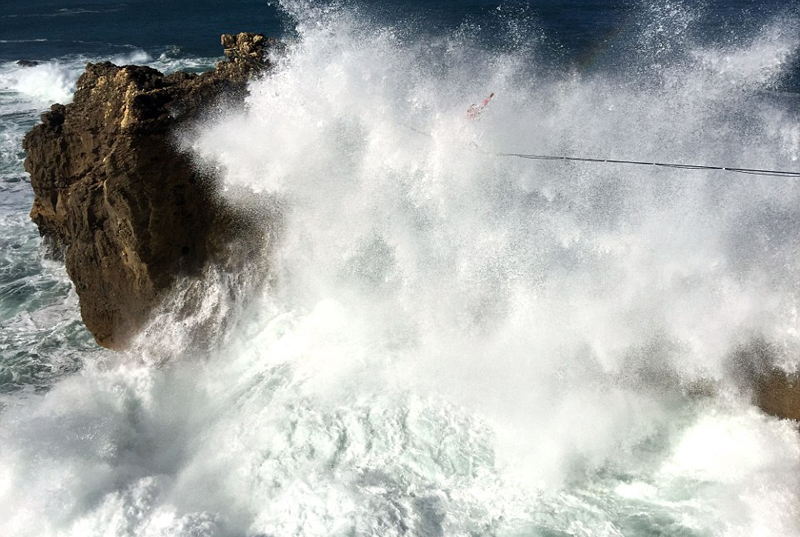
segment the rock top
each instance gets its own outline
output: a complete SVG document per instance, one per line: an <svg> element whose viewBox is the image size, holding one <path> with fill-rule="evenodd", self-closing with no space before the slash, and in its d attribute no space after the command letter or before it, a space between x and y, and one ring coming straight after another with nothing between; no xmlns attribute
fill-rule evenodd
<svg viewBox="0 0 800 537"><path fill-rule="evenodd" d="M180 72L168 75L146 66L119 66L109 63L88 64L78 83L72 104L56 104L26 136L23 145L27 155L25 163L35 195L31 215L53 256L62 257L78 294L83 321L101 346L122 350L137 333L178 277L198 275L209 262L231 263L232 244L245 250L253 245L256 220L216 196L215 178L195 168L190 158L175 146L173 133L222 100L241 100L246 93L247 80L271 67L265 52L278 42L258 34L222 35L226 59L212 71L197 75Z"/></svg>

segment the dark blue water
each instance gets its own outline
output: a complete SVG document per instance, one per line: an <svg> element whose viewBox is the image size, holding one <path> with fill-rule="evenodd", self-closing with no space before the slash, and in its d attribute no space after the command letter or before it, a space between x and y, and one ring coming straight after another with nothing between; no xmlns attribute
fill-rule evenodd
<svg viewBox="0 0 800 537"><path fill-rule="evenodd" d="M0 19L2 40L6 41L0 45L0 57L4 60L26 58L41 60L68 54L114 54L131 47L154 51L178 46L184 54L198 56L218 55L218 34L243 31L258 31L271 34L280 33L281 25L277 10L266 2L253 0L225 3L204 1L190 2L128 1L72 2L38 1L7 3Z"/></svg>

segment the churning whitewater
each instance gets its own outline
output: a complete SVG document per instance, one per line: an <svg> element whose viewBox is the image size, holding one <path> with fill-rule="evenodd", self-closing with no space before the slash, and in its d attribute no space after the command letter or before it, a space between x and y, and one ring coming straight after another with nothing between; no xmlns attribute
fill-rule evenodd
<svg viewBox="0 0 800 537"><path fill-rule="evenodd" d="M522 152L800 170L800 109L797 95L772 91L800 49L800 23L790 16L773 21L752 35L711 44L691 39L699 13L673 1L645 9L617 44L618 56L575 70L556 69L542 58L536 21L496 14L507 33L488 51L476 24L436 38L416 34L412 25L386 28L356 10L310 7L303 2L283 4L297 23L297 35L240 109L219 110L176 140L203 167L217 171L230 199L264 195L281 211L280 238L269 267L234 275L211 271L203 281L183 284L204 289L203 307L190 318L179 317L168 302L128 355L98 354L43 395L9 400L0 415L0 526L3 534L21 536L345 536L800 536L800 438L794 424L766 416L751 404L747 374L754 354L792 372L799 366L800 183L795 179L591 164L529 162L495 155ZM213 316L221 316L210 348L190 345L194 325L207 328ZM493 91L496 95L476 120L466 109ZM258 279L270 281L262 297L248 291Z"/></svg>

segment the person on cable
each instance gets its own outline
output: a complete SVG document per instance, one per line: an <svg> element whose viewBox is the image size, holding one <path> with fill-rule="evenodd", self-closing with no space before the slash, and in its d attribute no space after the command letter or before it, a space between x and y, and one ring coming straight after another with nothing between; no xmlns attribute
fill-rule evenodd
<svg viewBox="0 0 800 537"><path fill-rule="evenodd" d="M487 107L494 95L493 91L485 100L479 105L472 104L467 111L467 117L470 119L477 119L485 108Z"/></svg>

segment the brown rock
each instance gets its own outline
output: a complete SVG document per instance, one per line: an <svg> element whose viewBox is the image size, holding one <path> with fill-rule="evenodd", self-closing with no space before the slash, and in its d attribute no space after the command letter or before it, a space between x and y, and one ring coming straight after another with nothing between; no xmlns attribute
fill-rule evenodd
<svg viewBox="0 0 800 537"><path fill-rule="evenodd" d="M754 392L754 403L768 414L782 418L794 420L800 422L800 375L790 375L778 369L773 369L767 373L760 375L756 380Z"/></svg>
<svg viewBox="0 0 800 537"><path fill-rule="evenodd" d="M740 345L732 355L731 370L732 377L741 388L752 394L754 404L767 414L781 418L800 421L800 376L789 374L776 366L781 355L781 348L762 337L754 337L744 344Z"/></svg>
<svg viewBox="0 0 800 537"><path fill-rule="evenodd" d="M276 42L255 34L222 37L228 60L217 65L216 70L198 75L179 73L166 76L147 66L117 66L110 63L89 64L78 82L72 104L56 104L24 138L25 168L30 174L35 197L31 216L54 254L62 256L79 297L82 318L101 346L123 349L179 277L198 275L209 262L234 263L230 253L256 247L260 218L229 205L216 196L214 178L196 169L189 157L176 149L172 134L222 99L242 99L248 78L270 67L264 52Z"/></svg>

